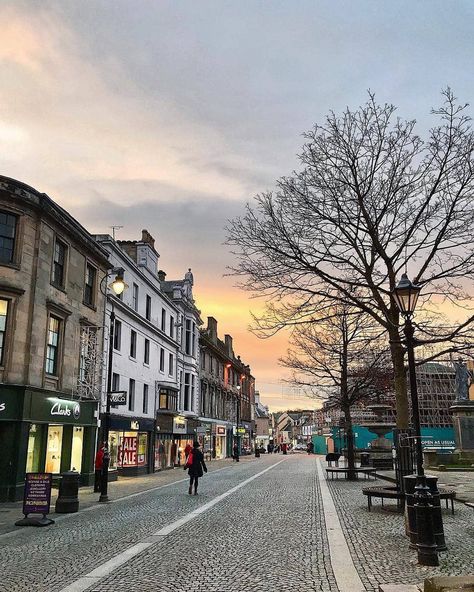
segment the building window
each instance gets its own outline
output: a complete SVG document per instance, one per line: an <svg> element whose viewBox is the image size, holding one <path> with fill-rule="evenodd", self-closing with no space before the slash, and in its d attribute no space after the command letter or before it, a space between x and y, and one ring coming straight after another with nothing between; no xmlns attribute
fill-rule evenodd
<svg viewBox="0 0 474 592"><path fill-rule="evenodd" d="M193 373L191 376L191 391L190 410L192 411L194 407L195 386L195 376Z"/></svg>
<svg viewBox="0 0 474 592"><path fill-rule="evenodd" d="M192 337L191 332L192 334L191 327L191 320L187 319L186 322L185 348L185 352L187 355L191 355L191 339Z"/></svg>
<svg viewBox="0 0 474 592"><path fill-rule="evenodd" d="M164 356L165 353L163 348L160 348L160 372L164 372L165 361L163 360L165 359Z"/></svg>
<svg viewBox="0 0 474 592"><path fill-rule="evenodd" d="M146 295L146 318L147 320L151 320L151 297L148 295Z"/></svg>
<svg viewBox="0 0 474 592"><path fill-rule="evenodd" d="M130 357L135 358L136 358L136 351L137 337L137 333L133 330L131 330L130 337Z"/></svg>
<svg viewBox="0 0 474 592"><path fill-rule="evenodd" d="M184 392L184 410L189 412L190 408L190 389L191 385L190 380L190 373L185 373Z"/></svg>
<svg viewBox="0 0 474 592"><path fill-rule="evenodd" d="M52 276L52 283L57 287L63 288L65 283L65 272L67 253L67 246L63 243L60 240L56 239L54 249L54 254Z"/></svg>
<svg viewBox="0 0 474 592"><path fill-rule="evenodd" d="M112 376L112 392L115 392L120 391L120 375L116 373L113 373Z"/></svg>
<svg viewBox="0 0 474 592"><path fill-rule="evenodd" d="M172 353L170 353L169 356L169 375L172 376L174 371L174 358Z"/></svg>
<svg viewBox="0 0 474 592"><path fill-rule="evenodd" d="M147 339L145 339L144 346L144 364L149 364L150 345L150 341Z"/></svg>
<svg viewBox="0 0 474 592"><path fill-rule="evenodd" d="M0 211L0 263L12 263L14 260L14 252L16 231L17 217L4 211Z"/></svg>
<svg viewBox="0 0 474 592"><path fill-rule="evenodd" d="M164 390L160 390L159 401L159 409L166 410L177 411L177 393L168 390Z"/></svg>
<svg viewBox="0 0 474 592"><path fill-rule="evenodd" d="M164 333L166 329L166 311L163 307L162 309L161 322L161 329Z"/></svg>
<svg viewBox="0 0 474 592"><path fill-rule="evenodd" d="M97 269L90 264L86 264L86 272L84 294L84 303L90 306L94 306L95 302L96 285L96 281Z"/></svg>
<svg viewBox="0 0 474 592"><path fill-rule="evenodd" d="M120 351L121 347L121 332L122 324L120 321L116 320L114 324L114 344L113 346L115 350Z"/></svg>
<svg viewBox="0 0 474 592"><path fill-rule="evenodd" d="M58 372L58 364L59 354L60 338L61 320L53 316L50 316L48 321L47 344L46 360L45 365L45 370L47 374L56 376Z"/></svg>
<svg viewBox="0 0 474 592"><path fill-rule="evenodd" d="M205 370L206 364L205 365L206 355L204 351L202 351L201 356L201 369Z"/></svg>
<svg viewBox="0 0 474 592"><path fill-rule="evenodd" d="M192 324L192 341L191 354L194 358L195 356L196 336L196 326L194 322Z"/></svg>
<svg viewBox="0 0 474 592"><path fill-rule="evenodd" d="M5 340L7 321L8 315L9 301L5 299L0 299L0 366L3 365L4 358Z"/></svg>
<svg viewBox="0 0 474 592"><path fill-rule="evenodd" d="M134 411L135 399L135 380L133 379L129 379L129 392L128 407L129 411Z"/></svg>
<svg viewBox="0 0 474 592"><path fill-rule="evenodd" d="M144 384L143 387L143 413L148 413L148 401L149 395L148 397L149 389L149 388L147 384Z"/></svg>
<svg viewBox="0 0 474 592"><path fill-rule="evenodd" d="M174 317L172 316L170 316L170 321L169 325L170 329L170 337L174 339L174 328L175 330Z"/></svg>
<svg viewBox="0 0 474 592"><path fill-rule="evenodd" d="M138 311L138 302L139 288L137 284L133 283L132 292L132 306L135 311Z"/></svg>

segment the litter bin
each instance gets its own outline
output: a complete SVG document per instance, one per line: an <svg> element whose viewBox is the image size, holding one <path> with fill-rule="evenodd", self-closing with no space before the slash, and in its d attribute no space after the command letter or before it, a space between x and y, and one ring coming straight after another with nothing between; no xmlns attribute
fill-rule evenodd
<svg viewBox="0 0 474 592"><path fill-rule="evenodd" d="M432 496L432 502L433 508L431 512L432 516L434 535L438 551L446 550L446 546L443 527L441 506L439 492L437 486L438 477L426 475L426 482ZM408 521L408 532L410 540L410 548L416 548L417 538L416 510L414 498L416 481L416 475L404 476L405 488L405 493Z"/></svg>
<svg viewBox="0 0 474 592"><path fill-rule="evenodd" d="M67 471L61 475L61 478L59 486L59 492L55 507L55 513L74 513L78 511L79 507L78 491L79 485L79 480L80 476L78 472L74 471Z"/></svg>
<svg viewBox="0 0 474 592"><path fill-rule="evenodd" d="M360 466L363 467L369 467L370 465L370 455L371 454L363 452L365 453L360 453Z"/></svg>

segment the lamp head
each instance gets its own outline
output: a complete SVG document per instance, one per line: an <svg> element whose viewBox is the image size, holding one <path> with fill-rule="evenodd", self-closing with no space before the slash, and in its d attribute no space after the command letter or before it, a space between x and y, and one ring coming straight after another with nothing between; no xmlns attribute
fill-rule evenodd
<svg viewBox="0 0 474 592"><path fill-rule="evenodd" d="M409 278L408 278L406 273L403 273L399 282L392 292L396 304L403 316L407 318L413 315L415 310L419 294L421 290L421 286L413 284Z"/></svg>
<svg viewBox="0 0 474 592"><path fill-rule="evenodd" d="M113 271L117 274L114 280L109 286L116 295L118 296L124 292L124 290L128 288L128 285L124 281L124 268L117 268Z"/></svg>

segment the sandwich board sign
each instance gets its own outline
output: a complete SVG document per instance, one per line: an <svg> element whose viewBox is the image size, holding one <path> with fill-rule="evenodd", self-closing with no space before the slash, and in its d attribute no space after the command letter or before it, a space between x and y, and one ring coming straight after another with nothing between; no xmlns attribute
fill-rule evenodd
<svg viewBox="0 0 474 592"><path fill-rule="evenodd" d="M18 526L47 526L54 523L54 520L47 518L50 508L52 481L52 473L26 473L23 502L23 510L24 518L14 523ZM36 516L30 516L31 514Z"/></svg>

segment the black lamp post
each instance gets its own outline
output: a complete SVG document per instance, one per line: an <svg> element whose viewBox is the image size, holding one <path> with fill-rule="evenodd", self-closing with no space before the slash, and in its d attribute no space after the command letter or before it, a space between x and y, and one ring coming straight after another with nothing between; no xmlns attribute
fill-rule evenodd
<svg viewBox="0 0 474 592"><path fill-rule="evenodd" d="M438 566L439 562L434 532L432 510L433 512L432 497L424 472L419 407L417 390L414 348L415 341L412 320L421 287L412 283L405 272L392 293L394 299L405 321L404 328L408 360L413 425L415 436L416 470L417 468L414 500L417 530L417 542L418 564L428 566Z"/></svg>
<svg viewBox="0 0 474 592"><path fill-rule="evenodd" d="M99 502L108 502L108 473L110 460L109 441L110 419L110 413L111 405L110 394L112 390L112 369L115 321L115 314L113 305L113 301L111 298L110 328L109 328L108 361L107 388L106 397L106 410L103 419L104 423L102 433L102 440L104 448L104 452L101 479L101 485ZM108 291L104 290L103 285L107 278L115 273L115 279L109 286L115 295L119 296L128 287L123 278L124 272L124 268L113 268L101 281L100 288L105 297L109 297Z"/></svg>

